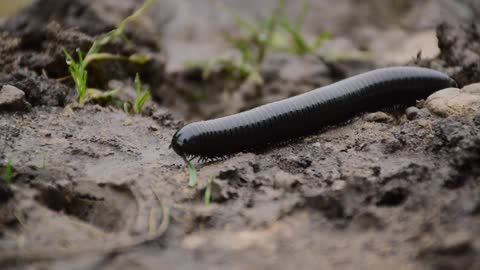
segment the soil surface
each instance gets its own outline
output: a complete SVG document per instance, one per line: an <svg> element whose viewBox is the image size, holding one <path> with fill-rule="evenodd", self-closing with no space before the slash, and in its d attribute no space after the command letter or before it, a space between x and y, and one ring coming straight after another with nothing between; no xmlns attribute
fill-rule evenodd
<svg viewBox="0 0 480 270"><path fill-rule="evenodd" d="M141 4L140 0L64 1L40 1L4 21L0 28L0 269L393 269L480 269L480 83L480 26L471 22L480 14L478 1L370 1L338 0L314 0L304 33L313 36L328 28L335 34L316 54L300 56L275 52L268 55L261 68L264 85L229 80L221 71L204 80L199 70L185 68L184 61L203 59L231 50L221 37L220 29L235 31L235 27L211 1L158 1L145 15L125 30L130 43L118 41L106 47L108 52L126 55L139 52L150 56L151 60L145 65L116 61L100 61L89 68L89 85L101 89L119 88L118 103L134 98L133 78L138 71L152 90L152 98L141 115L128 114L115 104L76 104L74 84L66 78L68 72L63 50L88 49L96 36L109 30ZM413 107L396 111L368 113L314 135L285 145L250 153L240 153L221 161L196 163L198 186L188 187L188 173L183 160L169 148L172 134L185 123L238 112L266 103L299 94L373 68L400 64L426 66L449 73L460 87L441 90ZM255 17L273 10L275 1L232 1L224 2L245 16ZM287 14L296 14L301 7L296 1L287 1ZM210 180L212 203L205 205L203 196ZM11 185L6 183L6 159L12 163ZM328 57L340 53L350 57ZM355 57L367 52L371 57Z"/></svg>

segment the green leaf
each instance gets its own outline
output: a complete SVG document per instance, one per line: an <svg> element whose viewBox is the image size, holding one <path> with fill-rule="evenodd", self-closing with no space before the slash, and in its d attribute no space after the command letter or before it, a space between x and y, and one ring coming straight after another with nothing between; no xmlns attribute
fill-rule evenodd
<svg viewBox="0 0 480 270"><path fill-rule="evenodd" d="M211 202L211 197L212 185L214 178L215 177L211 176L208 181L207 184L204 195L204 204L208 206Z"/></svg>
<svg viewBox="0 0 480 270"><path fill-rule="evenodd" d="M140 78L139 73L136 73L136 76L134 81L136 90L136 93L137 97L139 96L141 91L142 85L141 79Z"/></svg>
<svg viewBox="0 0 480 270"><path fill-rule="evenodd" d="M313 43L311 47L313 49L317 49L323 45L325 41L331 39L332 33L329 31L323 31L317 38Z"/></svg>
<svg viewBox="0 0 480 270"><path fill-rule="evenodd" d="M149 55L143 54L133 54L128 57L128 61L141 65L145 64L151 60L151 57Z"/></svg>
<svg viewBox="0 0 480 270"><path fill-rule="evenodd" d="M8 158L6 161L5 170L5 180L7 185L11 184L12 178L12 167L11 162Z"/></svg>
<svg viewBox="0 0 480 270"><path fill-rule="evenodd" d="M310 46L308 44L298 29L296 29L286 18L282 20L281 25L290 35L292 39L293 43L293 45L292 49L294 53L304 54L310 52L311 50Z"/></svg>
<svg viewBox="0 0 480 270"><path fill-rule="evenodd" d="M87 96L89 100L92 100L101 103L107 103L112 101L115 96L119 91L118 89L108 90L110 91L104 91L106 92L96 89L91 88L87 89Z"/></svg>
<svg viewBox="0 0 480 270"><path fill-rule="evenodd" d="M143 87L139 74L137 73L135 78L136 96L133 107L133 112L136 113L140 113L143 109L144 106L148 100L151 95L150 93L150 89L147 87Z"/></svg>
<svg viewBox="0 0 480 270"><path fill-rule="evenodd" d="M305 20L306 17L310 10L310 0L304 0L303 3L302 8L295 20L295 27L296 29L300 29L303 27Z"/></svg>
<svg viewBox="0 0 480 270"><path fill-rule="evenodd" d="M78 96L79 103L84 104L87 99L87 85L88 73L85 66L82 52L77 48L78 60L77 62L65 49L64 53L66 57L66 61L68 65L68 69L73 80L75 84Z"/></svg>
<svg viewBox="0 0 480 270"><path fill-rule="evenodd" d="M196 171L194 166L189 160L185 159L186 165L189 171L189 181L188 186L191 187L195 187L197 184L197 176Z"/></svg>

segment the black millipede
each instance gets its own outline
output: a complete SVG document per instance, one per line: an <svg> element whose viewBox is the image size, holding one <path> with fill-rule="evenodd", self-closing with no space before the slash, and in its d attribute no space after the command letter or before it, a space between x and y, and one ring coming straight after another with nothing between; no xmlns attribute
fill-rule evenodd
<svg viewBox="0 0 480 270"><path fill-rule="evenodd" d="M446 74L434 70L417 67L389 67L375 70L351 77L297 96L260 106L250 110L228 116L210 120L191 123L178 130L172 138L171 146L175 152L184 158L214 159L239 152L253 149L309 135L318 131L325 127L344 122L357 115L366 112L371 112L393 107L414 105L417 100L424 99L434 92L457 84Z"/></svg>

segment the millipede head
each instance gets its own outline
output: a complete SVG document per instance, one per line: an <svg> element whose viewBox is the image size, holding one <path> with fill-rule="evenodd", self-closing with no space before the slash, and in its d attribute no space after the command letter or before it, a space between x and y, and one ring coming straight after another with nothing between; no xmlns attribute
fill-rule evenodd
<svg viewBox="0 0 480 270"><path fill-rule="evenodd" d="M172 139L170 147L180 156L185 159L186 158L195 157L199 156L197 146L198 148L198 131L194 127L195 123L184 126L179 129L174 135Z"/></svg>
<svg viewBox="0 0 480 270"><path fill-rule="evenodd" d="M450 87L458 88L456 87L458 87L458 83L452 78L450 78L449 81Z"/></svg>
<svg viewBox="0 0 480 270"><path fill-rule="evenodd" d="M188 154L185 148L187 144L188 143L186 138L182 134L182 129L181 129L177 131L172 138L171 145L170 143L170 148L174 148L173 149L177 154L183 158L185 158Z"/></svg>

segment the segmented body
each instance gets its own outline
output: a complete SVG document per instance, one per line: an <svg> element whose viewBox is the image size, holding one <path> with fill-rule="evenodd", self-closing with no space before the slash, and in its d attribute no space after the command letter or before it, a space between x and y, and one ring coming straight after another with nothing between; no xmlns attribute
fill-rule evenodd
<svg viewBox="0 0 480 270"><path fill-rule="evenodd" d="M325 127L343 122L361 113L375 111L389 107L414 105L417 100L423 99L438 90L454 85L454 81L445 74L434 70L416 67L392 67L370 71L300 95L283 100L267 104L247 111L216 119L191 123L178 130L173 137L171 145L176 153L186 158L191 157L197 157L209 159L223 156L312 134Z"/></svg>

